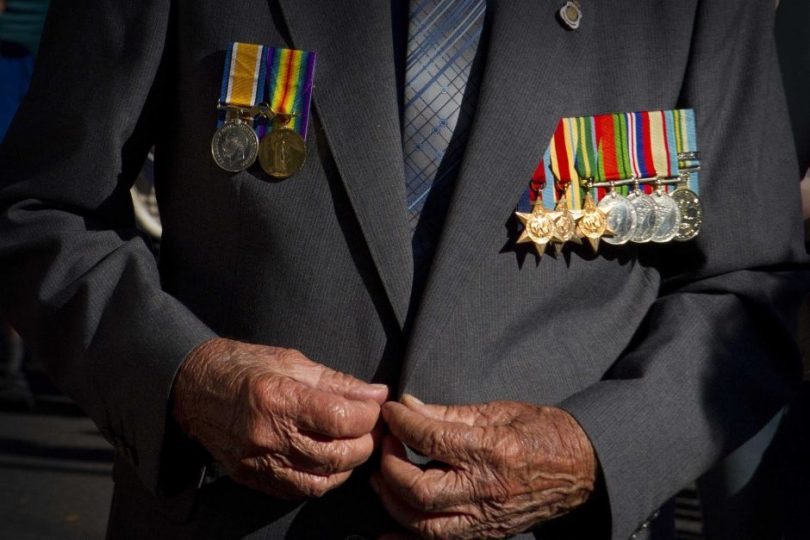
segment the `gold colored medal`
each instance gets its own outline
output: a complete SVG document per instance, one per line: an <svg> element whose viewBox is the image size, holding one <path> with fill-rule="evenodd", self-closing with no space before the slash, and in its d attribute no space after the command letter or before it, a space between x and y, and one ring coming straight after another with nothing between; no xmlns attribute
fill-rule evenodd
<svg viewBox="0 0 810 540"><path fill-rule="evenodd" d="M544 207L541 199L538 198L534 204L531 213L516 212L516 215L525 228L516 242L519 244L532 242L539 257L545 253L545 249L554 237L555 229L555 219L560 216L558 212L548 212Z"/></svg>
<svg viewBox="0 0 810 540"><path fill-rule="evenodd" d="M570 241L581 244L581 240L576 235L576 221L568 208L567 199L564 195L557 203L555 207L555 212L559 214L554 221L555 226L552 241L558 248L562 248L564 244Z"/></svg>
<svg viewBox="0 0 810 540"><path fill-rule="evenodd" d="M599 241L601 237L608 233L607 220L606 214L596 206L589 190L586 193L581 216L577 222L577 227L576 231L578 236L587 240L590 243L595 253L598 249Z"/></svg>
<svg viewBox="0 0 810 540"><path fill-rule="evenodd" d="M278 179L285 179L297 173L303 166L306 156L306 144L303 138L296 132L288 127L291 117L278 115L273 119L273 129L262 139L259 151L259 161L262 168L269 176Z"/></svg>

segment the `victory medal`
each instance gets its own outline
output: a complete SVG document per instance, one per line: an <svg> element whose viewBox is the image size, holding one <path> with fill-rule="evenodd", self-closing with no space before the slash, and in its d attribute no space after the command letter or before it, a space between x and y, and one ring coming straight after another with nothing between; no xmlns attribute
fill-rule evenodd
<svg viewBox="0 0 810 540"><path fill-rule="evenodd" d="M285 179L297 173L303 166L306 155L306 144L303 138L295 131L289 127L290 116L278 115L273 119L273 129L262 140L259 152L259 161L262 168L269 176L278 179Z"/></svg>

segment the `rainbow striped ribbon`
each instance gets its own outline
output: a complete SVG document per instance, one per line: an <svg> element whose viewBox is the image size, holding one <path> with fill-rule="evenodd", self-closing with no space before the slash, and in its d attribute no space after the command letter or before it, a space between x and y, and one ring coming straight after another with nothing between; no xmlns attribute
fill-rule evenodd
<svg viewBox="0 0 810 540"><path fill-rule="evenodd" d="M264 94L266 71L266 66L263 54L265 47L261 45L233 42L227 49L220 95L220 104L247 108L255 106L263 100ZM220 112L218 120L218 127L222 127L226 118L225 110Z"/></svg>
<svg viewBox="0 0 810 540"><path fill-rule="evenodd" d="M278 48L267 48L267 71L268 101L270 109L277 114L293 114L290 127L298 133L302 138L306 139L308 122L310 112L316 56L315 52Z"/></svg>
<svg viewBox="0 0 810 540"><path fill-rule="evenodd" d="M676 150L678 153L691 152L697 152L697 139L695 113L693 109L682 109L672 111L675 136L674 135ZM690 172L687 187L697 194L699 194L699 178L697 172ZM699 160L687 160L678 162L681 167L693 167L699 164Z"/></svg>

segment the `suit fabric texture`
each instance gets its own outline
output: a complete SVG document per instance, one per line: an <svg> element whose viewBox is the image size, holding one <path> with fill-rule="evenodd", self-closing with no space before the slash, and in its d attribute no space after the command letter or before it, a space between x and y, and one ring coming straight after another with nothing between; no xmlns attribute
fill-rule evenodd
<svg viewBox="0 0 810 540"><path fill-rule="evenodd" d="M0 276L3 308L63 390L79 402L117 449L111 538L342 538L355 534L372 538L392 525L365 483L367 466L333 494L304 504L279 501L241 487L226 478L204 480L204 453L181 434L168 415L173 377L189 350L216 335L298 349L315 361L366 380L386 382L427 402L468 403L505 399L558 406L573 414L595 445L605 486L589 507L526 534L542 538L627 538L666 500L761 427L784 404L799 378L798 357L792 336L805 256L795 160L772 38L773 8L771 0L604 0L583 2L584 19L576 32L556 20L556 2L490 0L478 103L442 230L423 287L413 296L413 258L408 227L390 5L382 1L281 0L100 2L53 1L31 90L0 152ZM680 244L568 249L540 260L516 244L513 212L561 116L694 107L702 162L703 231L696 240ZM301 173L283 182L272 182L258 167L234 175L218 169L209 155L225 51L231 40L317 51L318 57L307 160ZM134 228L129 188L149 147L155 145L156 185L164 230L159 263Z"/></svg>

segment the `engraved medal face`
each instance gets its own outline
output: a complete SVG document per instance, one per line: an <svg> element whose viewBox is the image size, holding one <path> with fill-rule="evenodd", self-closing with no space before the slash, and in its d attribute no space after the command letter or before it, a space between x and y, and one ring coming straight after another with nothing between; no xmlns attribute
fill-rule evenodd
<svg viewBox="0 0 810 540"><path fill-rule="evenodd" d="M681 216L681 221L675 240L680 241L686 241L691 239L698 235L703 221L703 208L700 200L697 194L690 189L681 187L675 190L671 195L680 210Z"/></svg>
<svg viewBox="0 0 810 540"><path fill-rule="evenodd" d="M655 230L656 219L655 202L651 197L640 190L635 190L628 195L627 199L633 206L636 212L637 219L635 228L631 240L636 243L645 243L651 241Z"/></svg>
<svg viewBox="0 0 810 540"><path fill-rule="evenodd" d="M619 245L627 243L632 237L636 227L637 218L636 211L632 204L624 197L613 191L612 191L598 203L598 208L607 214L607 228L612 232L612 236L605 236L604 241L610 244Z"/></svg>
<svg viewBox="0 0 810 540"><path fill-rule="evenodd" d="M554 232L553 236L556 243L563 244L569 241L574 237L576 224L572 214L566 208L561 213L561 215L554 220Z"/></svg>
<svg viewBox="0 0 810 540"><path fill-rule="evenodd" d="M596 207L589 191L586 194L581 215L577 222L577 235L587 240L595 252L597 251L600 238L608 231L607 222L607 217L604 212Z"/></svg>
<svg viewBox="0 0 810 540"><path fill-rule="evenodd" d="M528 235L532 242L543 245L551 241L554 234L555 228L554 219L547 213L536 213L526 222L526 230Z"/></svg>
<svg viewBox="0 0 810 540"><path fill-rule="evenodd" d="M279 179L285 179L297 173L303 165L306 157L306 144L302 137L296 132L290 128L276 127L262 139L259 151L259 159L261 167L269 176Z"/></svg>
<svg viewBox="0 0 810 540"><path fill-rule="evenodd" d="M240 172L250 167L255 161L258 155L259 141L255 131L249 124L238 120L228 122L215 132L211 144L212 155L217 165L224 170L231 172Z"/></svg>
<svg viewBox="0 0 810 540"><path fill-rule="evenodd" d="M680 226L681 218L680 211L676 203L671 196L662 190L656 190L651 196L655 203L656 224L652 240L654 242L663 243L671 241L677 235Z"/></svg>

